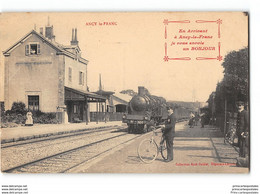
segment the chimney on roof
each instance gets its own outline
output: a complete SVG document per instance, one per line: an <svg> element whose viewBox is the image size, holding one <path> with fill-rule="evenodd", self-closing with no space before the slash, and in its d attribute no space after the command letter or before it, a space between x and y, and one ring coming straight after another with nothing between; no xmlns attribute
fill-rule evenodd
<svg viewBox="0 0 260 194"><path fill-rule="evenodd" d="M77 41L77 28L75 28L75 41Z"/></svg>
<svg viewBox="0 0 260 194"><path fill-rule="evenodd" d="M54 40L55 38L53 31L53 25L50 25L49 16L48 19L48 24L49 25L45 26L45 37L49 39L50 40Z"/></svg>
<svg viewBox="0 0 260 194"><path fill-rule="evenodd" d="M41 27L40 30L40 34L43 35L43 27Z"/></svg>
<svg viewBox="0 0 260 194"><path fill-rule="evenodd" d="M78 45L77 34L77 28L73 29L72 30L72 36L71 45ZM75 34L74 36L74 32L75 30Z"/></svg>
<svg viewBox="0 0 260 194"><path fill-rule="evenodd" d="M72 38L71 42L74 41L74 28L72 28Z"/></svg>

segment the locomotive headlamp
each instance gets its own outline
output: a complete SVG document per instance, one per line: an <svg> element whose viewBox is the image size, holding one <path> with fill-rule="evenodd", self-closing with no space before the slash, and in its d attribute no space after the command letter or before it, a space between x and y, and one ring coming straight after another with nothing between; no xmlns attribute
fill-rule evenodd
<svg viewBox="0 0 260 194"><path fill-rule="evenodd" d="M146 116L143 118L146 120L148 120L148 117Z"/></svg>
<svg viewBox="0 0 260 194"><path fill-rule="evenodd" d="M121 118L125 119L126 117L126 115L122 115L124 116Z"/></svg>

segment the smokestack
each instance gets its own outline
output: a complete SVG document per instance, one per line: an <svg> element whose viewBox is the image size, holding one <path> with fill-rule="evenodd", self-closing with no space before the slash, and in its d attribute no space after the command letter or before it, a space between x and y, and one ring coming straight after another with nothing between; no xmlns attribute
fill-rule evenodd
<svg viewBox="0 0 260 194"><path fill-rule="evenodd" d="M99 88L100 92L102 89L101 76L101 74L99 74Z"/></svg>
<svg viewBox="0 0 260 194"><path fill-rule="evenodd" d="M141 96L145 95L145 88L143 86L139 86L138 89L138 95L142 95Z"/></svg>

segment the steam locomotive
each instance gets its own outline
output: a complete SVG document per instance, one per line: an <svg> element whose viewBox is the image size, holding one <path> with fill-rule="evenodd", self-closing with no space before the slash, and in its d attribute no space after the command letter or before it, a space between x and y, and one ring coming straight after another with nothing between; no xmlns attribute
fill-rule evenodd
<svg viewBox="0 0 260 194"><path fill-rule="evenodd" d="M138 87L138 94L133 97L129 103L128 110L128 114L124 115L123 118L123 123L127 123L128 127L128 132L131 133L145 133L151 130L156 125L157 125L162 122L167 118L167 105L166 100L162 97L155 96L150 94L148 90L142 86Z"/></svg>
<svg viewBox="0 0 260 194"><path fill-rule="evenodd" d="M167 106L168 104L164 98L152 95L149 92L145 87L139 86L138 89L138 94L133 97L129 103L128 110L128 114L123 115L123 123L127 123L128 127L128 133L145 133L152 130L152 128L159 124L162 124L167 118L168 111L167 110ZM178 123L179 122L188 118L189 118L190 111L184 108L185 107L176 106L174 112L176 118Z"/></svg>

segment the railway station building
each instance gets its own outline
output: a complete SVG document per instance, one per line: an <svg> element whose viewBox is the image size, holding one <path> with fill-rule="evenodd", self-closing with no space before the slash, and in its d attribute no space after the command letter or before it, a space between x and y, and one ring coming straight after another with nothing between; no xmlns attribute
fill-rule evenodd
<svg viewBox="0 0 260 194"><path fill-rule="evenodd" d="M93 103L106 104L106 98L98 94L89 92L87 82L87 70L88 60L81 57L81 50L78 44L77 33L77 29L72 29L72 35L71 44L66 46L56 42L53 30L53 26L47 25L44 31L42 27L39 32L32 30L23 37L3 52L5 59L5 83L4 102L6 111L11 109L13 102L24 102L29 111L39 111L56 113L57 117L61 123L80 121L85 121L86 123L90 121L90 115L89 104Z"/></svg>

